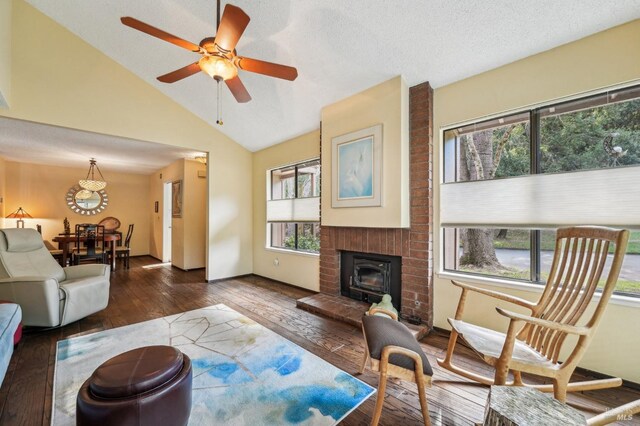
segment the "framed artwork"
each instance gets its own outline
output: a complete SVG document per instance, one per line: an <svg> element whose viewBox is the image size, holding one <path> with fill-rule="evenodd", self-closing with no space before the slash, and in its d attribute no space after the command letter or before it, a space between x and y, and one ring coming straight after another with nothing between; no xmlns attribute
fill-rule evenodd
<svg viewBox="0 0 640 426"><path fill-rule="evenodd" d="M382 140L382 123L374 126L332 138L332 207L336 208L345 207L364 207L381 205Z"/></svg>
<svg viewBox="0 0 640 426"><path fill-rule="evenodd" d="M182 206L183 202L182 193L182 180L172 181L172 217L178 217L176 218L182 217Z"/></svg>

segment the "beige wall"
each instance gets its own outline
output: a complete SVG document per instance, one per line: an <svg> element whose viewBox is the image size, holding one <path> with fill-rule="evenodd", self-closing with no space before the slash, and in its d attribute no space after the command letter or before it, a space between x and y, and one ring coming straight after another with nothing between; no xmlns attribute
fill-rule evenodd
<svg viewBox="0 0 640 426"><path fill-rule="evenodd" d="M207 179L202 177L198 177L198 172L206 172L206 165L194 160L184 160L184 192L183 205L184 213L183 218L185 222L183 230L185 238L185 265L184 269L202 268L206 266L206 211Z"/></svg>
<svg viewBox="0 0 640 426"><path fill-rule="evenodd" d="M409 139L408 88L402 78L399 76L322 109L322 136L323 140L322 153L322 175L324 176L322 188L322 226L352 226L382 228L409 227ZM331 184L332 168L331 154L333 138L348 133L373 126L382 123L383 127L382 168L382 207L331 208L332 192Z"/></svg>
<svg viewBox="0 0 640 426"><path fill-rule="evenodd" d="M12 100L10 110L0 110L0 115L66 127L190 148L210 153L210 176L208 180L209 218L207 231L208 253L207 279L214 279L249 273L252 268L251 153L237 144L136 76L21 0L14 0L12 15ZM46 73L42 67L42 52L32 47L42 45L42 40L47 40Z"/></svg>
<svg viewBox="0 0 640 426"><path fill-rule="evenodd" d="M149 217L147 213L149 201L149 179L147 175L114 172L103 168L102 171L108 184L106 190L109 200L107 208L99 214L89 217L75 213L67 206L65 198L68 190L86 175L86 169L61 167L6 161L6 190L5 201L6 209L10 212L22 206L34 219L25 219L25 227L35 228L37 224L41 224L43 229L43 238L49 241L63 231L63 219L67 217L73 230L76 223L97 223L106 216L119 218L124 239L129 224L135 224L134 232L131 242L131 255L143 255L149 253ZM7 218L4 226L15 227L15 221Z"/></svg>
<svg viewBox="0 0 640 426"><path fill-rule="evenodd" d="M0 108L10 106L11 96L11 63L12 27L11 23L12 9L12 0L0 0Z"/></svg>
<svg viewBox="0 0 640 426"><path fill-rule="evenodd" d="M253 268L252 235L253 214L252 191L252 155L245 150L242 155L235 154L229 150L212 151L209 155L210 161L208 167L208 183L219 190L209 194L210 202L208 207L209 223L209 240L208 251L209 279L218 279L251 273Z"/></svg>
<svg viewBox="0 0 640 426"><path fill-rule="evenodd" d="M194 160L179 160L149 176L150 192L150 202L148 207L151 219L151 230L150 255L163 260L163 253L164 187L165 183L182 180L183 202L182 217L171 217L172 234L171 243L171 263L177 267L186 270L205 267L206 263L206 202L207 188L206 179L197 177L198 171L206 171L206 166ZM156 214L154 202L159 202L159 208Z"/></svg>
<svg viewBox="0 0 640 426"><path fill-rule="evenodd" d="M439 224L439 197L438 184L441 180L442 142L439 130L452 124L548 101L634 80L640 79L640 55L634 53L640 45L640 19L632 22L557 48L435 90L434 97L434 140L435 224ZM604 373L619 376L638 383L640 379L637 356L640 351L640 339L637 332L637 325L640 319L640 306L626 306L615 302L610 304L592 345L581 363L582 367ZM459 293L446 278L436 276L434 288L434 326L449 328L446 318L454 315ZM489 299L475 296L467 304L467 318L484 326L506 328L506 323L494 310L495 303ZM539 291L519 290L482 284L482 286L503 291L532 300L539 298ZM441 253L440 238L434 238L436 267L440 271Z"/></svg>
<svg viewBox="0 0 640 426"><path fill-rule="evenodd" d="M4 219L7 213L5 213L5 208L6 186L6 163L4 158L0 157L0 228L4 228Z"/></svg>
<svg viewBox="0 0 640 426"><path fill-rule="evenodd" d="M319 157L320 152L320 136L319 131L314 131L304 135L254 153L253 158L253 203L254 207L253 224L253 273L315 291L319 291L319 256L310 254L303 254L281 250L267 248L266 234L267 170L281 166ZM276 259L278 264L273 264Z"/></svg>

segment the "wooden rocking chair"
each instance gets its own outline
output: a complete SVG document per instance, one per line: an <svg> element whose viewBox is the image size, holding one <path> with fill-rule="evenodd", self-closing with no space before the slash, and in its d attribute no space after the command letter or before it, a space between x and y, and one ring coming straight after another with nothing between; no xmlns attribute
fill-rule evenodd
<svg viewBox="0 0 640 426"><path fill-rule="evenodd" d="M636 400L621 406L607 410L603 413L587 419L587 426L603 426L623 420L629 420L633 419L634 414L640 413L640 400Z"/></svg>
<svg viewBox="0 0 640 426"><path fill-rule="evenodd" d="M472 380L489 385L525 385L520 374L524 372L551 378L554 384L532 386L542 391L554 393L554 397L564 403L567 391L578 391L609 388L622 385L622 379L616 378L569 383L570 378L590 343L616 285L629 237L629 231L600 227L570 227L558 229L554 256L549 277L545 288L538 302L532 302L505 294L452 281L462 291L454 319L448 319L452 329L445 358L437 360L440 366ZM506 334L467 323L461 320L468 291L475 292L530 309L531 316L516 313L496 307L497 312L511 320ZM475 352L487 363L495 367L494 379L474 373L452 364L452 358L458 336L462 337ZM611 243L615 245L615 250L607 278L594 311L590 318L580 321L592 300L601 277ZM564 362L559 362L559 355L567 335L578 335L577 342ZM507 384L507 377L511 370L515 379ZM579 321L585 325L576 325Z"/></svg>

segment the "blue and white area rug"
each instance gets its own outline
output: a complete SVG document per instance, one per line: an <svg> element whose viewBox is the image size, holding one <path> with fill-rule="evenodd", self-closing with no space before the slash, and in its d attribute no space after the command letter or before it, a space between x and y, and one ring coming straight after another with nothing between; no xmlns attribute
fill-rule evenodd
<svg viewBox="0 0 640 426"><path fill-rule="evenodd" d="M76 395L82 384L101 363L118 354L138 347L152 345L172 345L191 357L193 372L193 403L189 425L335 425L374 393L375 389L221 303L210 307L65 340L58 342L54 382L52 425L75 425Z"/></svg>

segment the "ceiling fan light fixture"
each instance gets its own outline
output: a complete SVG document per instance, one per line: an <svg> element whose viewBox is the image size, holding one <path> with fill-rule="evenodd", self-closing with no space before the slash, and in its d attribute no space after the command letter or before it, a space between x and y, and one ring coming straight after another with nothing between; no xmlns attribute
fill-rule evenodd
<svg viewBox="0 0 640 426"><path fill-rule="evenodd" d="M205 55L199 60L198 64L202 70L210 76L215 79L229 80L237 76L238 70L231 60L221 56L213 55Z"/></svg>
<svg viewBox="0 0 640 426"><path fill-rule="evenodd" d="M251 58L237 56L236 47L251 19L241 8L227 3L222 14L220 12L221 0L217 0L216 36L206 37L196 44L183 39L131 17L122 17L120 22L128 27L195 53L202 55L200 60L178 69L157 77L158 81L165 83L173 83L203 71L219 83L223 80L237 102L242 103L250 102L251 98L239 75L239 70L292 81L298 77L297 69L293 67ZM222 125L222 120L218 117L217 123ZM220 84L218 84L218 99L220 90Z"/></svg>

